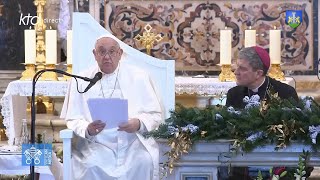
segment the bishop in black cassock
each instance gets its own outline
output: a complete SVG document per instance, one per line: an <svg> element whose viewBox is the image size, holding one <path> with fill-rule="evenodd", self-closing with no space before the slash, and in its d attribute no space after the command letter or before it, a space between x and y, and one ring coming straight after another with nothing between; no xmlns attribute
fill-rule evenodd
<svg viewBox="0 0 320 180"><path fill-rule="evenodd" d="M292 98L298 101L298 97L295 89L292 87L286 84L266 76L270 66L270 58L268 52L261 48L257 46L252 47L244 48L239 52L239 56L236 64L236 68L235 73L237 82L237 86L232 88L228 91L227 96L226 106L231 106L240 109L244 108L246 104L243 102L243 98L246 96L250 97L255 94L259 94L261 100L267 99L266 100L270 99L271 94L270 93L271 87L273 92L278 92L278 97L286 99ZM229 180L251 180L252 178L249 174L247 167L241 167L236 168L232 168L231 171L232 176L227 179Z"/></svg>
<svg viewBox="0 0 320 180"><path fill-rule="evenodd" d="M272 88L274 92L278 92L279 97L286 99L292 98L298 101L298 96L295 89L289 85L286 84L271 78L266 75L270 66L270 58L268 52L261 48L256 46L253 47L245 48L239 52L239 58L237 61L237 66L235 72L236 77L238 86L232 88L228 91L226 105L231 106L235 108L245 108L245 104L242 99L246 96L252 97L252 95L257 94L260 96L260 100L267 99L267 101L270 97L269 90Z"/></svg>
<svg viewBox="0 0 320 180"><path fill-rule="evenodd" d="M226 105L241 109L245 107L245 103L243 102L243 98L246 96L250 97L255 94L258 94L261 100L265 98L268 100L269 98L270 100L270 95L268 92L272 87L275 92L278 92L279 97L284 99L288 99L292 98L296 100L297 101L298 100L298 96L295 89L291 86L276 80L267 76L266 75L264 83L259 87L257 92L255 92L247 87L243 86L238 86L231 88L228 92Z"/></svg>

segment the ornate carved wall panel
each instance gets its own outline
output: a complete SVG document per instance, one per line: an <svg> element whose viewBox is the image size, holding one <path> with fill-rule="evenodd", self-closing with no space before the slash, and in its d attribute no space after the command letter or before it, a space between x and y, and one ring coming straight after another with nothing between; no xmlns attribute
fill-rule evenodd
<svg viewBox="0 0 320 180"><path fill-rule="evenodd" d="M275 26L282 29L282 63L284 63L284 69L301 70L313 70L313 50L313 0L281 0L275 1L253 0L231 0L227 1L219 0L197 1L187 0L183 1L155 0L133 1L114 0L105 2L105 24L106 28L119 38L128 44L144 52L146 51L144 47L132 39L138 34L142 34L144 26L149 23L153 28L154 32L160 33L164 36L164 40L153 48L152 55L161 59L176 59L176 70L190 70L197 71L218 69L216 65L219 64L219 30L227 26L233 29L233 39L232 43L233 59L236 59L238 51L243 48L244 40L244 30L250 26L257 31L257 44L269 50L269 30ZM294 29L285 24L285 10L303 10L303 18L302 23L298 28Z"/></svg>

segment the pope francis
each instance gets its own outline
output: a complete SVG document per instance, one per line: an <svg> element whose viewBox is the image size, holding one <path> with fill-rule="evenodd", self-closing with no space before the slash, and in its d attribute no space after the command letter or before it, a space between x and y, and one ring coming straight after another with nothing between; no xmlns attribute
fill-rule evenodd
<svg viewBox="0 0 320 180"><path fill-rule="evenodd" d="M126 59L124 55L125 54L116 40L108 36L104 36L97 39L93 52L97 65L90 67L79 75L83 76L93 78L97 72L101 72L103 76L93 87L83 94L77 92L83 90L87 87L88 82L72 80L70 85L68 95L65 100L63 109L68 128L73 130L77 136L73 138L72 153L72 166L74 179L84 179L107 180L111 179L126 180L136 179L137 180L153 180L158 179L159 162L159 152L157 144L153 138L145 139L142 135L143 132L150 131L158 127L162 120L161 105L149 75L144 71L125 62L131 59ZM107 128L109 125L104 123L98 119L92 119L89 110L87 102L88 98L119 98L128 100L128 122L116 128Z"/></svg>

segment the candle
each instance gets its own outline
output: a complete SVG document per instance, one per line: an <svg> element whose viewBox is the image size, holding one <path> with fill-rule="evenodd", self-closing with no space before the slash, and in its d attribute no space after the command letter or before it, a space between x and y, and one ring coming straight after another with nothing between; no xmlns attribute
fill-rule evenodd
<svg viewBox="0 0 320 180"><path fill-rule="evenodd" d="M232 44L231 46L232 41L231 36L232 38L232 31L227 29L223 30L220 30L220 64L224 65L225 64L231 64L231 52Z"/></svg>
<svg viewBox="0 0 320 180"><path fill-rule="evenodd" d="M67 33L67 64L72 64L72 30L68 30Z"/></svg>
<svg viewBox="0 0 320 180"><path fill-rule="evenodd" d="M51 30L46 30L46 37L45 41L46 49L46 64L56 64L57 62L57 32L58 31L54 30L49 29Z"/></svg>
<svg viewBox="0 0 320 180"><path fill-rule="evenodd" d="M280 64L281 62L281 30L277 30L276 27L274 30L270 30L270 42L269 46L270 50L270 56L271 64Z"/></svg>
<svg viewBox="0 0 320 180"><path fill-rule="evenodd" d="M250 30L245 30L245 47L257 46L256 45L256 30L251 30L251 25L249 29Z"/></svg>
<svg viewBox="0 0 320 180"><path fill-rule="evenodd" d="M25 64L35 64L36 62L36 31L32 29L26 29L28 30L24 30L24 36L25 43L24 41L25 49Z"/></svg>

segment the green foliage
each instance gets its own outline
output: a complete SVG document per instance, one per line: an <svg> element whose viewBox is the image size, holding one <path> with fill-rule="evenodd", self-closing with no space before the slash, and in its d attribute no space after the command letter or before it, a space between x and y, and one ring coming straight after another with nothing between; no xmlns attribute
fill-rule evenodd
<svg viewBox="0 0 320 180"><path fill-rule="evenodd" d="M169 168L171 172L175 163L183 153L187 153L192 143L199 140L210 141L220 139L229 139L234 140L234 145L231 149L240 150L248 152L260 146L272 144L276 144L275 149L284 148L292 142L301 142L312 147L316 152L320 145L317 141L316 133L320 133L320 106L311 98L307 97L296 102L292 99L286 100L281 100L275 92L268 102L263 101L259 104L256 102L248 101L251 107L239 110L230 107L220 106L212 106L204 108L187 108L181 105L177 105L175 111L171 112L171 117L167 119L164 124L161 124L159 128L144 135L150 137L168 139L168 144L171 149L166 153L169 154L168 161L164 166ZM300 156L298 167L295 173L286 170L282 168L281 171L270 169L270 176L275 179L279 179L282 177L299 179L304 180L308 171L307 167L308 153L304 153ZM263 180L262 172L259 172L257 180ZM180 142L184 146L179 146Z"/></svg>
<svg viewBox="0 0 320 180"><path fill-rule="evenodd" d="M305 167L307 167L307 163L309 156L309 152L307 152L303 151L303 154L299 156L298 169L297 167L295 174L294 172L294 177L298 180L305 180L306 178L307 173L306 172L307 168Z"/></svg>
<svg viewBox="0 0 320 180"><path fill-rule="evenodd" d="M261 171L259 169L258 176L256 179L257 180L263 180L263 177Z"/></svg>
<svg viewBox="0 0 320 180"><path fill-rule="evenodd" d="M173 138L176 131L172 131L172 128L185 127L189 124L199 127L199 130L191 135L191 141L203 140L207 141L221 139L235 139L235 145L245 151L250 151L259 146L263 146L267 144L274 143L277 145L274 149L284 148L293 141L300 142L310 145L316 150L319 148L319 143L313 144L310 137L309 126L316 126L320 125L320 106L311 98L302 99L298 102L291 100L281 100L277 97L273 97L268 104L260 103L262 105L241 110L231 110L224 106L212 106L204 108L187 108L181 105L177 105L175 111L171 112L171 117L164 122L158 129L145 134L147 137L162 138L166 139Z"/></svg>

